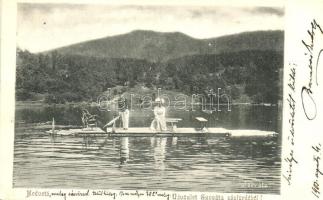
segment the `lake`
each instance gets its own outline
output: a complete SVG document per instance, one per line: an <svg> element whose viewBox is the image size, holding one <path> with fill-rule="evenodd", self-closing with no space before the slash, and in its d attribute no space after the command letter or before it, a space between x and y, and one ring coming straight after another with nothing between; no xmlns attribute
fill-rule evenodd
<svg viewBox="0 0 323 200"><path fill-rule="evenodd" d="M235 192L242 192L276 194L280 194L281 142L281 135L275 138L267 137L260 138L254 137L237 138L210 136L206 135L185 137L118 137L102 136L98 137L64 136L50 136L42 130L36 129L37 123L49 122L54 117L57 124L80 125L80 107L76 105L64 106L54 106L16 107L16 121L14 151L14 187L67 188L136 189L150 189L184 191ZM167 117L175 117L184 119L178 124L178 127L192 127L199 126L194 117L201 116L208 119L208 127L221 127L229 129L254 129L275 131L281 134L281 109L276 106L262 106L240 105L233 106L230 112L225 110L211 114L199 111L181 111L169 109L167 113ZM130 126L149 126L153 117L152 111L137 110L131 111ZM103 112L93 107L88 110L108 122L115 112Z"/></svg>

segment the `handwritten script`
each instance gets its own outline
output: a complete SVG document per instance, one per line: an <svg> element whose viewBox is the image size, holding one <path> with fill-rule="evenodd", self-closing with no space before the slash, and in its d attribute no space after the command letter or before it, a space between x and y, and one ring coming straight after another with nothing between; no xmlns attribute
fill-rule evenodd
<svg viewBox="0 0 323 200"><path fill-rule="evenodd" d="M320 177L321 175L322 177L323 173L320 169L321 151L321 149L322 147L320 143L318 144L312 147L312 148L314 151L313 159L315 166L314 179L312 187L312 194L319 199L320 197Z"/></svg>
<svg viewBox="0 0 323 200"><path fill-rule="evenodd" d="M287 66L289 66L288 90L288 96L287 100L288 104L288 110L289 115L288 117L289 131L287 135L287 139L289 143L286 148L289 152L287 156L284 159L288 166L288 169L282 173L283 178L288 182L288 185L291 185L292 183L293 165L298 163L298 162L295 157L294 153L295 139L295 110L296 106L295 95L295 90L296 70L296 64L291 63Z"/></svg>
<svg viewBox="0 0 323 200"><path fill-rule="evenodd" d="M305 49L305 56L307 56L307 67L309 71L307 84L302 87L301 91L301 95L303 110L305 115L308 120L312 120L316 118L317 114L317 106L315 100L313 96L313 76L315 79L315 85L318 86L318 80L317 78L318 70L320 63L320 58L323 53L323 48L315 44L317 43L315 42L323 38L323 31L321 27L315 19L311 22L311 29L307 30L307 32L309 37L309 41L305 40L302 40L302 43Z"/></svg>

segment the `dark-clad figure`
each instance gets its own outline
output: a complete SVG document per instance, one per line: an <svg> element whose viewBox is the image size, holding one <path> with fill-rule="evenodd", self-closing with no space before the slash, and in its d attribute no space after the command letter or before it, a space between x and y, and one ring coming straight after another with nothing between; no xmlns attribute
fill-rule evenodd
<svg viewBox="0 0 323 200"><path fill-rule="evenodd" d="M128 129L129 125L129 116L130 112L129 114L128 104L127 100L121 92L119 94L118 102L118 106L119 116L121 117L122 125L123 129L126 130Z"/></svg>

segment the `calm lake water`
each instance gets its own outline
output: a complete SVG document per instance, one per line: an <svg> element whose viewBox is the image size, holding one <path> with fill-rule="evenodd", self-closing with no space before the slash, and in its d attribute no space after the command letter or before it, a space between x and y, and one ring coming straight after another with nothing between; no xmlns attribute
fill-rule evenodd
<svg viewBox="0 0 323 200"><path fill-rule="evenodd" d="M14 187L69 188L136 189L149 189L187 191L236 192L269 193L280 194L280 168L281 142L280 138L236 138L205 136L175 137L110 137L106 136L96 137L60 136L50 136L43 131L36 129L36 123L50 121L54 116L57 124L69 124L76 125L80 124L80 107L71 105L62 107L56 106L46 106L34 108L16 107L16 124L14 162ZM207 118L209 127L222 127L230 129L254 129L275 131L281 133L281 117L278 107L252 106L233 106L231 112L225 111L209 114L198 111L184 111L168 110L167 117L178 117L183 119L177 127L193 127L198 125L193 118L200 116ZM152 111L131 111L130 126L149 126L153 116ZM113 117L113 112L101 112L94 108L90 108L91 113L99 114L101 118L107 121Z"/></svg>

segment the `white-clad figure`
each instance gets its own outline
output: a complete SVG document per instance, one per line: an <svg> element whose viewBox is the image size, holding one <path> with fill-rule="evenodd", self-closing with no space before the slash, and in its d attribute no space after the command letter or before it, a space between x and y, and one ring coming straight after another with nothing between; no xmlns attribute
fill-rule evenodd
<svg viewBox="0 0 323 200"><path fill-rule="evenodd" d="M163 131L167 130L166 123L166 108L163 106L162 105L164 102L164 100L160 98L158 98L154 101L157 103L157 106L154 107L154 117L155 115L153 122L152 120L151 126L150 128L155 131Z"/></svg>
<svg viewBox="0 0 323 200"><path fill-rule="evenodd" d="M126 131L127 130L129 126L129 109L127 109L123 112L119 112L119 113L121 116L123 127Z"/></svg>

